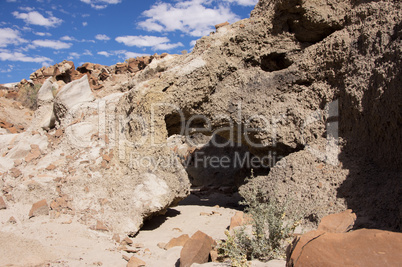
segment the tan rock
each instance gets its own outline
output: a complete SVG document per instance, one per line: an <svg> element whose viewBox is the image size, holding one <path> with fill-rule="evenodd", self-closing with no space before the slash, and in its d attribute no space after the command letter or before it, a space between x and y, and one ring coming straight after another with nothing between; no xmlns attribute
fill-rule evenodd
<svg viewBox="0 0 402 267"><path fill-rule="evenodd" d="M96 225L89 227L93 230L102 231L109 231L109 230L105 224L101 221L97 220L97 221Z"/></svg>
<svg viewBox="0 0 402 267"><path fill-rule="evenodd" d="M17 168L12 168L11 170L10 168L10 173L12 176L12 177L16 178L22 175L21 171Z"/></svg>
<svg viewBox="0 0 402 267"><path fill-rule="evenodd" d="M356 214L351 211L353 210L349 209L341 213L334 214L328 215L322 218L317 230L320 230L331 233L344 233L352 229L356 220Z"/></svg>
<svg viewBox="0 0 402 267"><path fill-rule="evenodd" d="M6 204L3 199L3 197L0 197L0 210L5 209L7 208Z"/></svg>
<svg viewBox="0 0 402 267"><path fill-rule="evenodd" d="M241 211L237 211L233 217L231 218L230 227L229 225L229 230L231 230L236 227L245 225L249 225L252 224L252 219L250 216L246 215L242 212Z"/></svg>
<svg viewBox="0 0 402 267"><path fill-rule="evenodd" d="M157 245L159 248L164 249L165 249L165 247L167 243L161 242L160 241Z"/></svg>
<svg viewBox="0 0 402 267"><path fill-rule="evenodd" d="M8 221L8 222L12 224L16 224L17 223L16 219L12 216L11 216Z"/></svg>
<svg viewBox="0 0 402 267"><path fill-rule="evenodd" d="M208 262L210 252L217 243L211 237L200 231L197 231L184 245L183 249L181 250L180 257L180 267L190 267L194 263L198 263L200 264Z"/></svg>
<svg viewBox="0 0 402 267"><path fill-rule="evenodd" d="M216 30L220 28L225 26L230 25L230 23L226 21L226 22L215 25Z"/></svg>
<svg viewBox="0 0 402 267"><path fill-rule="evenodd" d="M122 245L127 245L131 246L133 243L133 242L130 238L126 237L121 241L120 245L121 244Z"/></svg>
<svg viewBox="0 0 402 267"><path fill-rule="evenodd" d="M164 249L167 250L173 247L180 246L184 246L184 244L191 238L186 234L184 234L176 238L172 238L165 246Z"/></svg>
<svg viewBox="0 0 402 267"><path fill-rule="evenodd" d="M49 215L49 208L46 200L44 199L40 201L33 204L31 209L29 213L29 218L36 216L45 215Z"/></svg>
<svg viewBox="0 0 402 267"><path fill-rule="evenodd" d="M146 263L142 260L133 256L132 256L127 264L127 267L137 267L146 266Z"/></svg>
<svg viewBox="0 0 402 267"><path fill-rule="evenodd" d="M54 164L50 164L50 165L46 167L46 170L50 171L56 169L56 166Z"/></svg>
<svg viewBox="0 0 402 267"><path fill-rule="evenodd" d="M219 258L218 251L214 249L215 250L211 250L210 253L210 257L212 262L218 262L218 256Z"/></svg>
<svg viewBox="0 0 402 267"><path fill-rule="evenodd" d="M294 247L289 256L288 254L287 266L309 266L313 267L326 266L399 266L402 261L401 247L402 241L402 233L393 232L371 229L361 229L352 232L344 233L328 233L321 231L312 231L299 237L294 240Z"/></svg>
<svg viewBox="0 0 402 267"><path fill-rule="evenodd" d="M113 240L118 243L120 242L120 238L119 234L115 233L112 238L112 240Z"/></svg>

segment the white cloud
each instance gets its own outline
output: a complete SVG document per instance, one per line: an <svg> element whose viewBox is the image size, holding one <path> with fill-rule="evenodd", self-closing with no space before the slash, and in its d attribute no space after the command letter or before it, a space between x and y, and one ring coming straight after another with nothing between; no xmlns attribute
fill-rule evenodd
<svg viewBox="0 0 402 267"><path fill-rule="evenodd" d="M121 3L122 0L81 0L81 2L83 2L87 4L90 4L92 8L97 9L97 10L106 8L109 4L116 4Z"/></svg>
<svg viewBox="0 0 402 267"><path fill-rule="evenodd" d="M74 37L66 35L66 36L61 37L60 40L65 41L69 41L82 42L86 42L95 43L95 41L93 40L89 40L83 39L79 40Z"/></svg>
<svg viewBox="0 0 402 267"><path fill-rule="evenodd" d="M93 55L92 52L86 49L85 51L84 49L84 53L82 55L92 56Z"/></svg>
<svg viewBox="0 0 402 267"><path fill-rule="evenodd" d="M31 7L19 7L20 10L28 12L34 11L35 9Z"/></svg>
<svg viewBox="0 0 402 267"><path fill-rule="evenodd" d="M44 63L48 63L53 61L49 58L45 57L36 57L26 56L25 54L17 52L0 52L0 60L3 61L16 61L27 62Z"/></svg>
<svg viewBox="0 0 402 267"><path fill-rule="evenodd" d="M192 36L203 36L208 34L214 30L214 25L227 21L233 22L241 18L232 12L228 5L224 5L221 3L216 6L211 5L212 1L198 0L190 0L188 1L178 2L174 4L158 2L149 9L142 13L147 19L139 23L139 27L146 30L151 31L163 32L167 31L169 32L178 30L191 35ZM239 2L243 2L247 0L239 0Z"/></svg>
<svg viewBox="0 0 402 267"><path fill-rule="evenodd" d="M20 37L20 32L17 30L16 30L9 28L0 28L0 47L5 47L11 44L17 45L23 43L27 42L26 40Z"/></svg>
<svg viewBox="0 0 402 267"><path fill-rule="evenodd" d="M106 36L108 35L102 34L97 34L95 37L95 39L99 40L106 41L110 40L110 37Z"/></svg>
<svg viewBox="0 0 402 267"><path fill-rule="evenodd" d="M76 59L80 58L81 55L78 53L74 52L70 52L68 58L66 59L73 60L71 59Z"/></svg>
<svg viewBox="0 0 402 267"><path fill-rule="evenodd" d="M67 43L56 40L34 40L33 43L36 46L45 47L55 49L57 50L62 49L67 49L71 47L72 45L71 43Z"/></svg>
<svg viewBox="0 0 402 267"><path fill-rule="evenodd" d="M105 51L101 51L96 54L102 55L106 57L108 57L112 55L111 53Z"/></svg>
<svg viewBox="0 0 402 267"><path fill-rule="evenodd" d="M12 12L12 13L16 18L21 19L25 21L25 23L30 24L48 27L57 27L64 21L56 17L52 16L48 18L46 18L38 12L37 11L33 11L28 13L20 13L16 11Z"/></svg>
<svg viewBox="0 0 402 267"><path fill-rule="evenodd" d="M139 57L146 56L149 54L145 54L133 52L126 51L123 53L121 54L124 54L125 58L134 58Z"/></svg>
<svg viewBox="0 0 402 267"><path fill-rule="evenodd" d="M147 47L151 47L155 50L167 50L182 46L184 45L181 42L177 43L168 43L171 41L166 37L149 36L145 36L139 35L141 36L122 36L118 37L115 39L117 42L125 44L126 46Z"/></svg>
<svg viewBox="0 0 402 267"><path fill-rule="evenodd" d="M82 24L84 27L88 25L88 22L83 22Z"/></svg>
<svg viewBox="0 0 402 267"><path fill-rule="evenodd" d="M64 36L60 38L60 40L67 41L79 41L73 37L69 36Z"/></svg>
<svg viewBox="0 0 402 267"><path fill-rule="evenodd" d="M118 56L118 58L125 60L125 59L139 57L143 56L147 56L150 54L145 54L133 52L128 51L124 50L117 50L113 51L108 51L110 52L105 51L101 51L96 54L101 55L107 57L114 56Z"/></svg>
<svg viewBox="0 0 402 267"><path fill-rule="evenodd" d="M230 3L232 3L243 6L255 6L258 2L258 0L223 0Z"/></svg>
<svg viewBox="0 0 402 267"><path fill-rule="evenodd" d="M51 34L47 32L34 32L32 33L38 36L43 36L41 37L46 36L51 36Z"/></svg>
<svg viewBox="0 0 402 267"><path fill-rule="evenodd" d="M11 65L9 64L6 69L0 68L0 73L8 73L13 71L14 67L14 65Z"/></svg>

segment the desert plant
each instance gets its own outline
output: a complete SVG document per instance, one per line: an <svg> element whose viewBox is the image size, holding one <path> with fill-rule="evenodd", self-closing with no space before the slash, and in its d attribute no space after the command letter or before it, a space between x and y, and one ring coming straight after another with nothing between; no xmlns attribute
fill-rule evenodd
<svg viewBox="0 0 402 267"><path fill-rule="evenodd" d="M37 96L38 92L42 85L43 84L37 84L33 85L27 84L20 88L18 94L19 95L18 100L25 106L33 110L37 109Z"/></svg>
<svg viewBox="0 0 402 267"><path fill-rule="evenodd" d="M249 191L243 193L244 200L239 203L245 206L245 214L250 217L252 222L251 231L247 231L247 226L242 226L239 230L234 229L232 234L226 231L227 240L219 243L219 251L222 256L231 258L232 266L247 266L247 260L259 259L264 261L276 258L281 258L284 254L285 248L284 244L286 239L290 237L298 223L295 218L290 218L286 214L286 204L280 203L274 198L264 199L264 195L260 188L255 185L250 187ZM253 172L248 180L249 181L254 178Z"/></svg>

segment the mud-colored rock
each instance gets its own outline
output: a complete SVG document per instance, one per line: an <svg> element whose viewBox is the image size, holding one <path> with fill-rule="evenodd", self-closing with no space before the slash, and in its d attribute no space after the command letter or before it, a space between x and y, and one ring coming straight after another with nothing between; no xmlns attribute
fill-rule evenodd
<svg viewBox="0 0 402 267"><path fill-rule="evenodd" d="M113 239L116 243L120 243L120 235L116 233L115 233L112 238L112 241Z"/></svg>
<svg viewBox="0 0 402 267"><path fill-rule="evenodd" d="M400 233L371 229L362 229L346 233L329 233L317 230L308 233L297 238L294 242L295 246L290 256L287 261L287 266L380 266L398 266L402 260L402 256L400 252L400 245L402 242L402 234Z"/></svg>
<svg viewBox="0 0 402 267"><path fill-rule="evenodd" d="M133 242L130 238L126 237L121 241L120 245L121 244L122 245L127 245L131 246L133 243Z"/></svg>
<svg viewBox="0 0 402 267"><path fill-rule="evenodd" d="M8 223L15 224L17 223L17 220L13 217L15 216L11 216L8 221Z"/></svg>
<svg viewBox="0 0 402 267"><path fill-rule="evenodd" d="M7 209L7 206L5 202L4 201L3 197L0 196L0 210Z"/></svg>
<svg viewBox="0 0 402 267"><path fill-rule="evenodd" d="M137 267L146 266L146 262L145 262L142 260L136 257L132 256L128 262L127 265L127 267Z"/></svg>
<svg viewBox="0 0 402 267"><path fill-rule="evenodd" d="M31 209L29 212L29 218L37 216L45 215L49 215L49 208L46 200L44 199L40 201L33 204Z"/></svg>
<svg viewBox="0 0 402 267"><path fill-rule="evenodd" d="M230 25L230 23L226 21L227 22L225 22L215 25L215 29L217 30L222 27L229 25Z"/></svg>
<svg viewBox="0 0 402 267"><path fill-rule="evenodd" d="M22 175L22 171L21 173L20 169L16 168L12 168L10 171L10 175L11 173L12 177L17 178Z"/></svg>
<svg viewBox="0 0 402 267"><path fill-rule="evenodd" d="M191 238L186 234L184 234L176 238L172 238L164 247L165 250L168 250L173 247L180 246L184 246L184 244Z"/></svg>
<svg viewBox="0 0 402 267"><path fill-rule="evenodd" d="M351 211L350 209L340 213L328 215L323 218L322 218L317 230L326 231L324 232L333 233L343 233L347 232L352 229L356 220L356 214Z"/></svg>
<svg viewBox="0 0 402 267"><path fill-rule="evenodd" d="M194 263L204 263L208 262L210 252L217 243L211 237L200 231L197 231L184 245L181 251L180 256L180 267L190 267Z"/></svg>
<svg viewBox="0 0 402 267"><path fill-rule="evenodd" d="M244 226L245 225L249 225L253 223L252 218L243 212L239 211L237 211L232 217L230 223L229 230L231 230L235 228L236 227Z"/></svg>

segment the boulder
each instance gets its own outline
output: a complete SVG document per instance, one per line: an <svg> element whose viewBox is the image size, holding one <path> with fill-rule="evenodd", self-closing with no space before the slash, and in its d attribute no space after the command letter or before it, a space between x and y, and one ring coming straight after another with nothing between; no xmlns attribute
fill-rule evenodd
<svg viewBox="0 0 402 267"><path fill-rule="evenodd" d="M89 102L93 101L95 99L92 92L88 80L88 78L85 74L83 77L64 86L61 90L57 95L54 102L54 108L56 117L59 119L63 118L69 110L78 105L82 103Z"/></svg>
<svg viewBox="0 0 402 267"><path fill-rule="evenodd" d="M208 262L210 252L217 243L211 237L200 231L197 231L184 245L181 251L180 256L180 267L190 267L194 263L204 263Z"/></svg>
<svg viewBox="0 0 402 267"><path fill-rule="evenodd" d="M351 232L345 233L329 233L318 230L307 233L295 239L294 244L294 248L287 260L287 266L313 266L371 266L398 266L402 260L402 256L400 252L402 241L402 233L393 232L371 229L362 229Z"/></svg>

